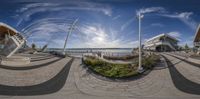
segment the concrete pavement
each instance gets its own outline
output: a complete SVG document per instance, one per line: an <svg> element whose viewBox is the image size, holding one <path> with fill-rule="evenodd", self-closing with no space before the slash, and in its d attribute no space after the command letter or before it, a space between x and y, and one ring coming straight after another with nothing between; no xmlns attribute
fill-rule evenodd
<svg viewBox="0 0 200 99"><path fill-rule="evenodd" d="M200 68L197 67L190 64L188 64L188 63L171 56L167 55L164 56L167 57L168 65L170 66L169 69L170 73L173 83L177 89L178 89L183 92L188 93L186 94L200 95L200 74L199 72Z"/></svg>
<svg viewBox="0 0 200 99"><path fill-rule="evenodd" d="M136 79L123 82L121 81L114 82L109 80L101 79L101 77L96 76L92 73L87 70L81 63L81 59L77 58L73 60L69 61L70 59L66 58L54 63L53 62L54 66L58 66L62 63L67 63L60 72L60 76L51 76L58 82L52 83L52 86L49 85L48 88L51 89L56 86L60 86L56 91L48 92L52 94L46 94L44 93L40 95L36 94L27 96L0 96L0 99L4 98L17 99L148 99L200 99L199 90L200 86L199 85L200 82L199 68L193 66L187 63L169 55L163 54L167 61L163 60L158 66L148 74ZM37 70L41 69L45 67L42 67L31 70ZM57 79L64 79L61 81ZM63 84L59 84L58 81L62 83ZM46 66L46 69L49 67L50 66ZM53 69L49 70L53 72ZM41 73L44 70L40 70ZM45 91L42 88L41 91ZM14 71L19 71L18 69ZM14 75L13 73L9 75ZM0 90L0 95L2 92ZM23 70L26 71L28 70Z"/></svg>

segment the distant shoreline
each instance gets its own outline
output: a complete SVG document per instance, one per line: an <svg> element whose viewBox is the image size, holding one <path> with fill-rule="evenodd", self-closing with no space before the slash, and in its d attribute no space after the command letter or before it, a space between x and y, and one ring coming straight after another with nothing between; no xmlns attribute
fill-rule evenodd
<svg viewBox="0 0 200 99"><path fill-rule="evenodd" d="M122 49L126 50L134 49L132 48L66 48L66 50L106 50L104 49L112 50L119 49L124 50ZM49 50L62 50L64 48L46 48Z"/></svg>

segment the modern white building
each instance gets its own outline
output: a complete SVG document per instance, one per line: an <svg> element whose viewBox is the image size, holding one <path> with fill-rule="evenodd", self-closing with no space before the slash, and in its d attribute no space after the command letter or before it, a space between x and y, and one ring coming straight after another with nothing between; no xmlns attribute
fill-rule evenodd
<svg viewBox="0 0 200 99"><path fill-rule="evenodd" d="M178 40L175 38L167 34L161 34L159 35L158 35L147 40L144 44L144 48L145 50L156 51L160 52L167 51L176 51L178 49L178 45L176 44L178 44Z"/></svg>
<svg viewBox="0 0 200 99"><path fill-rule="evenodd" d="M193 43L195 48L198 49L198 53L200 53L200 23L196 31L196 32Z"/></svg>
<svg viewBox="0 0 200 99"><path fill-rule="evenodd" d="M4 23L0 23L0 55L2 56L9 57L13 55L24 43L25 42L25 38L16 30L10 26Z"/></svg>
<svg viewBox="0 0 200 99"><path fill-rule="evenodd" d="M194 40L193 43L194 41L194 46L198 48L200 47L200 25L199 25L196 31L195 38L194 36Z"/></svg>

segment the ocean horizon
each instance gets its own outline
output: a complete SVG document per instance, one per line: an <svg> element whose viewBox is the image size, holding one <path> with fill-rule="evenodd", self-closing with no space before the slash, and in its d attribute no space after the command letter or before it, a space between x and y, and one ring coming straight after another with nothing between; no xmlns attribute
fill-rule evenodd
<svg viewBox="0 0 200 99"><path fill-rule="evenodd" d="M95 53L100 52L107 55L113 56L117 56L130 55L132 53L133 49L134 48L69 48L65 49L65 52L69 54L70 55L80 57L85 53ZM47 51L56 51L60 52L64 49L60 48L47 48Z"/></svg>

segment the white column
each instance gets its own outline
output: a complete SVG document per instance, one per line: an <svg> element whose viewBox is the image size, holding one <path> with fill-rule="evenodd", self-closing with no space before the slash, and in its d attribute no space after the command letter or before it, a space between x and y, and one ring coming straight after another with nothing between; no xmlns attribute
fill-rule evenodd
<svg viewBox="0 0 200 99"><path fill-rule="evenodd" d="M72 24L70 27L69 31L65 40L63 51L63 54L65 54L65 50L66 46L69 36L74 28L75 24L77 23L78 19L76 19Z"/></svg>
<svg viewBox="0 0 200 99"><path fill-rule="evenodd" d="M138 71L142 71L143 70L142 65L142 55L141 42L141 19L143 18L143 14L142 16L140 12L138 15L139 25L139 62Z"/></svg>

